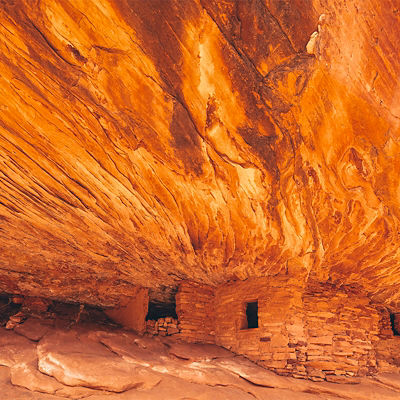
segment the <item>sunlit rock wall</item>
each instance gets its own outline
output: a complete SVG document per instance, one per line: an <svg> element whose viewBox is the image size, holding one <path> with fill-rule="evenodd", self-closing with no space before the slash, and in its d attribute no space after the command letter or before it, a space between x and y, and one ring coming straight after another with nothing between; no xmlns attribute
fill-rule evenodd
<svg viewBox="0 0 400 400"><path fill-rule="evenodd" d="M360 285L375 300L398 308L400 296L399 237L400 112L399 61L400 10L397 0L312 0L251 0L247 1L187 0L100 0L17 0L0 2L0 291L112 306L130 296L136 285L150 287L151 300L167 300L182 278L214 285L232 279L285 274L304 283L307 279Z"/></svg>

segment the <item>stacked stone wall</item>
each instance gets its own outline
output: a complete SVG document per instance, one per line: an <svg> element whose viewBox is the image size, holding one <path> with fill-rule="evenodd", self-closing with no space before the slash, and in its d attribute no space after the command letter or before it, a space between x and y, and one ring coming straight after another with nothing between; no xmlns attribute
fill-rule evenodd
<svg viewBox="0 0 400 400"><path fill-rule="evenodd" d="M400 373L400 355L399 351L400 347L400 336L397 335L400 327L399 319L399 314L395 315L392 315L392 322L390 319L390 313L386 307L380 307L378 310L380 314L379 329L379 340L375 346L377 365L379 372Z"/></svg>
<svg viewBox="0 0 400 400"><path fill-rule="evenodd" d="M215 325L214 290L207 286L192 282L183 282L180 286L176 296L176 311L179 322L178 327L180 331L179 336L184 340L191 342L215 343Z"/></svg>
<svg viewBox="0 0 400 400"><path fill-rule="evenodd" d="M216 291L216 343L231 350L236 353L245 355L264 366L279 372L287 372L288 365L292 365L290 360L296 360L296 349L289 346L289 334L286 328L286 323L290 317L295 315L294 309L297 301L299 309L301 309L301 295L302 289L296 286L294 282L288 287L288 281L271 280L266 278L260 278L244 281L239 281L221 286ZM246 304L258 300L258 328L250 329L242 329L246 315ZM300 318L295 327L299 331L295 333L297 338L303 339L304 335L302 330L303 322Z"/></svg>
<svg viewBox="0 0 400 400"><path fill-rule="evenodd" d="M378 340L380 316L377 310L369 304L369 299L358 290L344 287L340 288L325 284L315 284L308 287L303 297L303 301L305 313L305 330L307 338L307 345L296 349L304 354L305 360L304 364L305 369L304 373L315 380L324 379L334 382L340 382L342 377L362 376L376 372L376 365L375 344Z"/></svg>
<svg viewBox="0 0 400 400"><path fill-rule="evenodd" d="M394 335L391 319L390 321L390 314L387 308L382 306L377 306L376 308L378 312L379 316L379 333L378 335L380 339L385 339L392 338Z"/></svg>
<svg viewBox="0 0 400 400"><path fill-rule="evenodd" d="M344 288L336 288L330 285L310 285L306 288L301 287L297 281L275 277L273 278L260 278L230 283L217 288L215 301L216 315L216 343L237 353L242 354L264 366L281 374L320 380L339 382L346 377L362 376L375 371L376 365L374 344L378 339L380 316L375 308L370 306L367 297L356 291ZM246 317L246 303L258 301L259 328L243 329L243 321Z"/></svg>

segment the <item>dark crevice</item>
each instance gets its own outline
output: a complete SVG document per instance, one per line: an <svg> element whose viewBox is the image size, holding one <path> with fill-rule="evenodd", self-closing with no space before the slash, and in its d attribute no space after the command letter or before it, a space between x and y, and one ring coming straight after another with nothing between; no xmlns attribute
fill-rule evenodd
<svg viewBox="0 0 400 400"><path fill-rule="evenodd" d="M258 383L256 383L250 380L243 376L239 375L238 376L239 378L243 380L252 385L259 387L267 388L271 389L276 388L276 387L269 385Z"/></svg>

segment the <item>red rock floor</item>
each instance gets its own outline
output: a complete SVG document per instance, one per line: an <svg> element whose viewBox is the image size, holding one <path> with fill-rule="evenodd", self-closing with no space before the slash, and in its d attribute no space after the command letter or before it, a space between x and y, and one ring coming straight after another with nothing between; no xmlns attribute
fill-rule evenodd
<svg viewBox="0 0 400 400"><path fill-rule="evenodd" d="M369 399L373 400L400 399L400 374L384 374L374 378L364 378L359 384L351 385L346 384L320 383L278 376L245 359L217 346L186 344L167 337L162 338L142 337L119 328L86 322L71 327L63 321L30 318L10 331L0 327L0 400L57 399L124 400L179 399L185 400L246 399L274 400L293 399Z"/></svg>

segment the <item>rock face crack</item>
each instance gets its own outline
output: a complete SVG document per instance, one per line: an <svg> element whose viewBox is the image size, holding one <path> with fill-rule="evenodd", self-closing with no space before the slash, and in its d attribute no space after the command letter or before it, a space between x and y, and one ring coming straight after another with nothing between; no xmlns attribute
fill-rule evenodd
<svg viewBox="0 0 400 400"><path fill-rule="evenodd" d="M66 59L62 56L57 48L52 45L52 44L41 30L31 21L30 20L31 25L34 29L40 36L45 42L55 55L65 63L75 68L77 66Z"/></svg>

